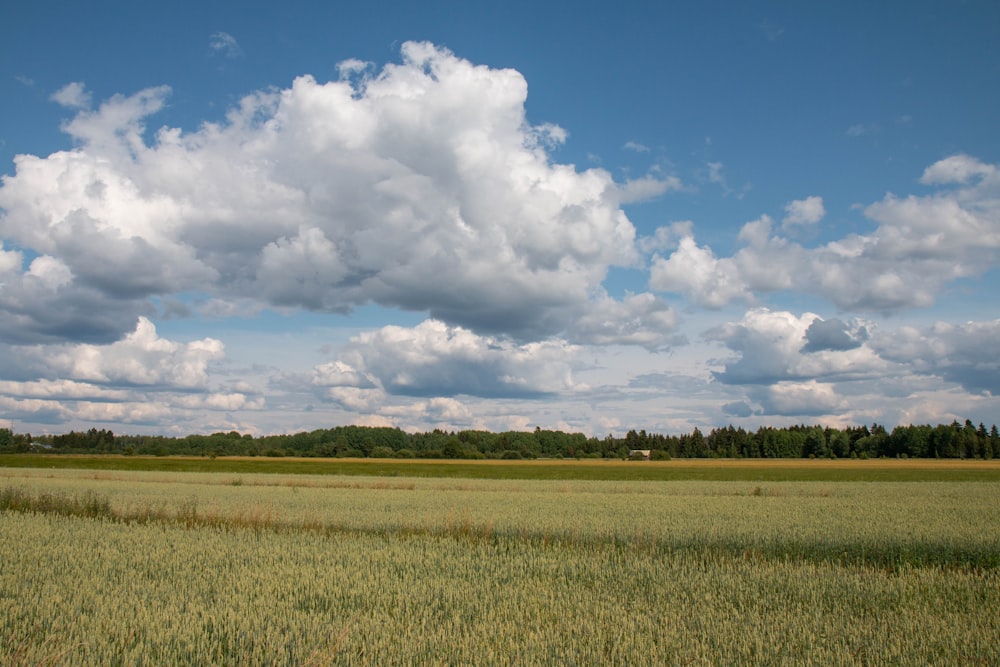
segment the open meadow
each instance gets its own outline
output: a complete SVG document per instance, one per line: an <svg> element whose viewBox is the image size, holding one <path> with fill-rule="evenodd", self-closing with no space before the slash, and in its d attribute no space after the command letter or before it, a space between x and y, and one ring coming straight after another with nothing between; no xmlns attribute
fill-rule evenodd
<svg viewBox="0 0 1000 667"><path fill-rule="evenodd" d="M913 664L1000 664L1000 465L992 462L875 461L837 462L690 461L661 463L461 464L475 474L429 476L430 468L361 468L329 474L274 473L233 461L205 461L200 473L180 470L166 459L159 469L2 467L0 475L0 665L179 664L266 665L335 664Z"/></svg>

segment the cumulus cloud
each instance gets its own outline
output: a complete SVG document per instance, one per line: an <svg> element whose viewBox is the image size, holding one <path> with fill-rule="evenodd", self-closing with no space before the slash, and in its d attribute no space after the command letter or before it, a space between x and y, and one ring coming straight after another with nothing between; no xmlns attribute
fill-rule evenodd
<svg viewBox="0 0 1000 667"><path fill-rule="evenodd" d="M106 100L95 110L82 110L63 127L78 147L44 157L21 155L0 189L0 237L61 262L72 278L62 292L89 290L92 313L129 311L132 315L86 328L113 339L124 334L151 299L184 292L223 302L254 300L270 306L342 313L366 303L427 312L435 319L479 331L537 340L566 331L588 305L611 267L636 265L635 229L619 206L677 187L676 180L651 177L620 185L605 171L552 163L547 147L566 139L565 131L554 125L530 126L525 116L526 82L518 72L475 65L431 44L410 42L402 46L402 61L369 76L324 82L302 75L287 89L248 94L221 123L207 123L191 133L167 126L149 133L146 123L165 105L170 88L158 87ZM73 339L73 329L43 322L44 316L9 299L0 304L6 339L25 338L39 330ZM212 36L221 51L230 48L224 32ZM348 61L341 70L359 71L363 64Z"/></svg>
<svg viewBox="0 0 1000 667"><path fill-rule="evenodd" d="M402 418L410 422L416 420L441 425L451 429L457 424L469 425L473 420L473 416L470 410L463 402L451 397L436 397L425 401L410 402L404 405L400 404L386 408L382 411L396 418Z"/></svg>
<svg viewBox="0 0 1000 667"><path fill-rule="evenodd" d="M0 340L15 344L60 342L68 339L98 343L117 339L135 324L137 313L152 314L152 307L148 302L127 298L110 298L98 290L74 280L72 272L64 262L49 255L40 255L32 260L27 270L23 270L23 252L0 250Z"/></svg>
<svg viewBox="0 0 1000 667"><path fill-rule="evenodd" d="M1000 320L980 322L969 322L958 325L940 322L925 328L908 326L873 337L871 345L883 358L907 365L915 372L936 375L960 385L968 391L975 393L988 392L995 396L1000 394Z"/></svg>
<svg viewBox="0 0 1000 667"><path fill-rule="evenodd" d="M871 350L854 348L816 351L809 351L809 336L818 337L817 331L826 331L823 320L810 312L799 317L789 312L754 309L746 313L741 321L717 327L705 333L707 339L720 342L736 355L724 362L724 370L712 374L723 384L746 386L747 400L726 403L722 408L723 414L743 418L757 414L795 417L843 414L851 403L838 392L843 382L873 377L886 366Z"/></svg>
<svg viewBox="0 0 1000 667"><path fill-rule="evenodd" d="M373 66L372 63L358 59L353 58L349 58L337 64L337 68L342 78L348 78L352 75L368 71Z"/></svg>
<svg viewBox="0 0 1000 667"><path fill-rule="evenodd" d="M785 209L786 215L783 219L782 224L783 228L787 229L791 229L797 226L812 225L820 221L825 216L825 210L822 198L817 196L811 196L803 200L795 200L786 205Z"/></svg>
<svg viewBox="0 0 1000 667"><path fill-rule="evenodd" d="M850 379L873 377L884 371L887 365L869 346L861 344L861 339L868 337L865 323L858 321L847 323L836 320L825 321L817 315L808 312L799 317L790 312L757 308L746 312L741 320L712 328L703 335L708 340L719 342L736 354L724 362L724 369L713 374L716 379L726 384L771 384L783 381ZM853 338L859 344L847 346L841 338L831 334L831 328Z"/></svg>
<svg viewBox="0 0 1000 667"><path fill-rule="evenodd" d="M0 276L13 273L19 270L23 265L23 253L15 250L5 250L2 242L0 242Z"/></svg>
<svg viewBox="0 0 1000 667"><path fill-rule="evenodd" d="M85 85L81 82L70 82L51 95L50 99L65 107L76 109L85 109L90 107L91 103L91 94L86 90Z"/></svg>
<svg viewBox="0 0 1000 667"><path fill-rule="evenodd" d="M694 302L709 308L718 308L736 299L751 300L751 294L736 265L731 259L717 258L711 248L698 246L691 234L681 239L676 249L666 258L654 254L651 264L649 286L656 291L680 293Z"/></svg>
<svg viewBox="0 0 1000 667"><path fill-rule="evenodd" d="M960 183L964 184L981 179L985 181L995 181L998 177L998 170L996 166L983 163L975 158L966 154L958 154L939 161L927 168L920 179L923 184L932 185Z"/></svg>
<svg viewBox="0 0 1000 667"><path fill-rule="evenodd" d="M204 424L213 422L209 414L263 410L266 400L246 382L237 382L228 388L219 388L213 378L212 364L221 362L224 356L222 343L210 338L183 343L160 338L151 322L140 317L132 333L112 345L72 344L6 346L2 351L4 361L0 366L4 379L0 384L0 408L10 418L37 423L54 424L108 422L153 425L189 433L196 417Z"/></svg>
<svg viewBox="0 0 1000 667"><path fill-rule="evenodd" d="M209 338L182 344L159 337L153 324L147 318L139 318L135 330L120 341L104 346L85 344L24 348L21 353L55 376L99 384L145 386L181 389L204 388L208 383L207 370L209 363L224 357L224 350L221 341Z"/></svg>
<svg viewBox="0 0 1000 667"><path fill-rule="evenodd" d="M313 369L311 383L316 386L329 387L370 388L375 386L374 379L342 361L337 360L317 366Z"/></svg>
<svg viewBox="0 0 1000 667"><path fill-rule="evenodd" d="M789 312L759 308L748 311L741 320L715 327L704 333L705 339L722 344L733 355L721 361L723 369L712 374L719 383L745 389L748 401L736 401L722 407L726 414L745 417L759 412L750 405L759 406L760 414L796 416L834 415L844 419L847 412L863 415L868 404L898 413L903 424L913 420L912 414L936 414L946 403L956 410L955 384L970 393L987 397L1000 395L1000 320L973 322L958 325L940 322L928 327L903 326L893 329L878 327L865 320L824 319L810 312L799 316ZM920 410L916 410L911 401L922 401Z"/></svg>
<svg viewBox="0 0 1000 667"><path fill-rule="evenodd" d="M484 397L536 397L556 392L573 391L583 387L572 378L578 349L560 340L521 344L489 336L480 336L469 330L429 319L414 328L388 326L353 337L338 361L316 370L322 382L341 389L345 387L361 391L327 393L342 403L345 398L376 396L363 391L373 386L390 394L432 397L451 397L463 394Z"/></svg>
<svg viewBox="0 0 1000 667"><path fill-rule="evenodd" d="M374 412L385 404L386 396L384 391L378 388L366 388L350 386L334 386L327 389L324 393L325 398L351 411L364 414Z"/></svg>
<svg viewBox="0 0 1000 667"><path fill-rule="evenodd" d="M864 209L865 215L879 225L870 233L852 235L810 249L774 233L772 221L766 216L743 226L738 239L744 244L732 257L717 257L710 247L697 245L693 234L684 236L668 257L654 256L648 282L653 290L679 293L702 305L717 308L736 300L750 301L755 293L794 289L826 298L843 310L887 313L909 308L930 306L944 286L955 279L977 276L996 265L1000 246L1000 180L996 167L967 156L955 156L929 166L922 179L926 185L960 185L924 196L897 197L891 194ZM792 203L788 219L800 224L818 218L822 204L820 200L814 204Z"/></svg>
<svg viewBox="0 0 1000 667"><path fill-rule="evenodd" d="M594 302L572 327L568 335L574 343L601 345L637 345L653 350L665 348L678 343L675 332L678 324L677 314L666 302L650 293L633 294L629 293L620 301L606 296Z"/></svg>
<svg viewBox="0 0 1000 667"><path fill-rule="evenodd" d="M658 227L652 235L639 237L636 242L638 249L644 254L650 254L663 251L676 246L681 238L692 236L693 222L688 220L673 223L669 225Z"/></svg>
<svg viewBox="0 0 1000 667"><path fill-rule="evenodd" d="M835 388L830 384L810 380L803 382L781 382L757 389L753 392L754 398L762 405L764 414L795 416L808 416L812 417L840 413L847 409L849 402L837 394Z"/></svg>

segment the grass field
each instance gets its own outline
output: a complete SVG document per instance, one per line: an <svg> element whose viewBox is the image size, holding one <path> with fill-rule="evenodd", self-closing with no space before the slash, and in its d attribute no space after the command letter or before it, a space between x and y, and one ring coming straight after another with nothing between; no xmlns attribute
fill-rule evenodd
<svg viewBox="0 0 1000 667"><path fill-rule="evenodd" d="M377 462L363 475L332 474L323 460L320 475L224 470L201 472L0 467L0 664L290 664L1000 664L1000 485L995 464L980 462L815 462L519 463L401 464L416 475L383 476ZM437 469L491 471L494 478L426 476ZM670 471L667 479L620 478L632 470ZM592 479L559 478L567 469ZM283 465L304 466L315 461L279 461Z"/></svg>

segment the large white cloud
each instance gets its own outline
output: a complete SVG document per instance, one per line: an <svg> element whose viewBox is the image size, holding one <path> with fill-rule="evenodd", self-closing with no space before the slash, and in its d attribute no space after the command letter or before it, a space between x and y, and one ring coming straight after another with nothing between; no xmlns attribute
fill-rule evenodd
<svg viewBox="0 0 1000 667"><path fill-rule="evenodd" d="M857 319L847 323L836 319L824 320L811 312L798 316L790 312L758 308L747 311L741 320L713 328L704 334L707 339L721 343L736 355L724 361L724 369L714 375L719 381L729 384L770 384L785 381L840 380L873 377L884 372L889 365L864 343L869 337L867 324Z"/></svg>
<svg viewBox="0 0 1000 667"><path fill-rule="evenodd" d="M775 234L767 215L742 227L739 238L743 245L732 257L717 257L710 247L698 245L689 229L668 256L654 255L650 267L650 287L658 291L679 293L704 306L717 309L735 300L753 301L755 293L792 289L824 297L845 311L886 312L931 305L944 286L955 279L979 275L997 265L1000 238L1000 176L996 167L961 154L928 166L920 182L942 188L929 195L900 197L890 195L864 209L866 217L879 224L871 233L851 235L811 249ZM824 210L818 197L790 203L785 225L817 221Z"/></svg>
<svg viewBox="0 0 1000 667"><path fill-rule="evenodd" d="M120 341L105 346L88 344L21 347L20 353L44 373L59 377L99 384L156 387L171 389L200 389L209 386L208 364L224 357L224 348L220 341L210 338L184 343L180 343L159 337L154 326L147 318L140 318L134 331Z"/></svg>
<svg viewBox="0 0 1000 667"><path fill-rule="evenodd" d="M560 340L520 344L496 337L479 335L469 330L434 320L428 320L415 327L388 326L354 336L337 362L314 369L313 384L328 387L327 395L340 403L371 406L381 399L381 392L399 395L437 397L449 397L463 394L484 397L535 397L554 393L575 391L585 388L573 379L573 371L577 364L578 348Z"/></svg>
<svg viewBox="0 0 1000 667"><path fill-rule="evenodd" d="M713 374L716 380L735 389L742 387L761 415L860 415L867 410L896 414L905 423L919 413L907 401L920 401L929 414L959 414L955 394L959 385L973 404L975 393L986 397L1000 395L1000 320L959 324L939 322L929 327L901 326L890 328L855 318L846 321L836 318L824 319L812 313L797 314L757 307L746 312L741 320L714 327L703 334L706 339L724 345L733 355L721 360L722 369ZM736 402L726 408L733 414L750 415L750 405Z"/></svg>
<svg viewBox="0 0 1000 667"><path fill-rule="evenodd" d="M606 171L551 163L547 147L566 137L555 125L531 126L525 118L526 82L518 72L477 66L429 43L409 43L402 46L402 61L372 75L354 66L343 79L324 83L302 75L287 89L250 94L220 123L208 123L190 133L165 126L150 134L146 122L164 107L170 91L165 86L107 100L95 110L82 110L63 126L79 146L44 157L21 155L0 189L0 238L62 262L73 281L65 289L90 290L109 304L128 302L133 320L148 297L189 291L222 300L256 299L275 306L342 312L367 302L427 312L434 318L483 331L538 339L564 331L581 315L611 266L635 264L634 229L619 204L679 187L677 179L648 177L619 186ZM40 314L21 310L19 328L70 338L72 330L39 323ZM82 104L82 86L73 86L59 99ZM11 304L0 301L0 309L13 313Z"/></svg>
<svg viewBox="0 0 1000 667"><path fill-rule="evenodd" d="M221 341L210 338L181 343L160 337L150 320L141 317L135 324L135 329L121 340L108 345L81 344L9 345L0 347L0 373L5 379L0 382L0 408L6 418L35 423L58 424L111 423L156 425L161 431L190 432L193 424L201 424L200 430L229 430L236 427L227 414L260 411L267 405L264 396L248 383L231 381L212 364L222 363L225 355Z"/></svg>

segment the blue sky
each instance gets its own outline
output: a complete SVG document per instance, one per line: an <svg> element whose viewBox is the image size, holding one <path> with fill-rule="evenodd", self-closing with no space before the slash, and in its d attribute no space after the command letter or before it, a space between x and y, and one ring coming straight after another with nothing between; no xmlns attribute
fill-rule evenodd
<svg viewBox="0 0 1000 667"><path fill-rule="evenodd" d="M87 428L174 434L236 430L264 435L351 423L399 426L408 430L560 428L599 435L635 428L674 433L725 425L932 423L960 418L995 423L1000 389L1000 132L1000 9L994 2L771 3L273 3L33 2L0 8L0 422L37 433Z"/></svg>

